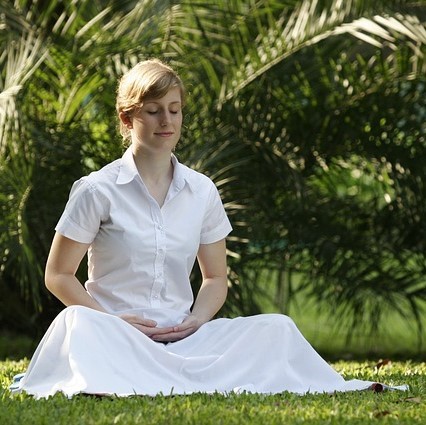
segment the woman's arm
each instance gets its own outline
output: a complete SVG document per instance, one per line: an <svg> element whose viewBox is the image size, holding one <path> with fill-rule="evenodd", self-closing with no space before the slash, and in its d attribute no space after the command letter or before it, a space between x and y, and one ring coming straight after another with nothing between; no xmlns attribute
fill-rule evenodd
<svg viewBox="0 0 426 425"><path fill-rule="evenodd" d="M61 302L67 306L72 305L80 305L101 311L105 311L86 291L75 275L78 268L90 244L80 243L70 239L56 232L53 240L47 262L45 272L45 284L49 291L58 298Z"/></svg>
<svg viewBox="0 0 426 425"><path fill-rule="evenodd" d="M219 310L225 302L228 288L227 283L226 243L223 239L215 243L200 245L198 253L198 259L203 279L202 283L194 304L191 314L179 325L173 328L173 332L161 335L154 335L153 339L157 341L176 341L184 338L195 332L201 325L209 321Z"/></svg>
<svg viewBox="0 0 426 425"><path fill-rule="evenodd" d="M226 245L224 238L223 240L210 244L200 245L198 253L198 260L203 279L202 283L192 310L192 315L196 316L202 323L209 321L219 310L223 305L226 299L228 289L227 280Z"/></svg>

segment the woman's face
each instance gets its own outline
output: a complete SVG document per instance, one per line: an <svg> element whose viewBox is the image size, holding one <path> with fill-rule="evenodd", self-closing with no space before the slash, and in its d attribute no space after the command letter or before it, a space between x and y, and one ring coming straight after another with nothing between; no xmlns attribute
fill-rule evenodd
<svg viewBox="0 0 426 425"><path fill-rule="evenodd" d="M132 143L136 149L152 153L165 151L170 152L174 149L180 137L182 122L182 111L181 94L180 89L177 87L170 89L164 97L157 99L148 99L144 101L141 107L133 112L129 118Z"/></svg>

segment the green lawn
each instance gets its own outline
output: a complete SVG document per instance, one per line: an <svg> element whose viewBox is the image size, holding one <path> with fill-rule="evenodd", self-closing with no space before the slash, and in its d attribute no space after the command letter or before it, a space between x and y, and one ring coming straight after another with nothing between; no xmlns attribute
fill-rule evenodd
<svg viewBox="0 0 426 425"><path fill-rule="evenodd" d="M410 390L406 392L396 391L376 393L370 391L360 392L300 396L286 393L271 396L242 394L230 396L198 394L186 396L159 397L149 397L137 396L128 398L80 396L68 399L59 394L47 400L37 400L25 395L12 396L7 388L14 373L22 371L26 367L27 361L0 361L0 380L1 384L0 403L0 421L1 425L76 424L186 424L222 424L226 425L237 424L339 424L426 424L426 363L416 362L391 362L378 369L375 362L342 361L334 363L335 368L349 378L376 380L390 384L410 384Z"/></svg>

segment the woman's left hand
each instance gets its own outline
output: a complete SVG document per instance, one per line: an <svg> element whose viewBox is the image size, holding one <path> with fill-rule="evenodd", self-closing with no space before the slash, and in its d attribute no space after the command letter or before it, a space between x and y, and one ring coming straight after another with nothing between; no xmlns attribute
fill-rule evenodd
<svg viewBox="0 0 426 425"><path fill-rule="evenodd" d="M152 335L151 337L154 341L161 342L173 342L181 340L192 334L198 330L200 326L204 323L195 316L191 314L192 315L187 316L181 324L177 326L173 327L172 332L164 334Z"/></svg>

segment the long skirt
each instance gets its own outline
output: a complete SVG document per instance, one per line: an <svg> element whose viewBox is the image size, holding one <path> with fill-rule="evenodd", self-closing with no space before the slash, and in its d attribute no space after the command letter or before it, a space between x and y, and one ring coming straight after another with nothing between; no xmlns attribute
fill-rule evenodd
<svg viewBox="0 0 426 425"><path fill-rule="evenodd" d="M79 393L123 396L188 394L196 392L220 393L245 392L274 394L286 391L302 394L369 389L375 382L356 380L346 380L324 360L320 356L306 340L289 317L278 314L264 314L255 316L213 320L203 325L195 333L181 341L166 344L155 342L119 317L79 306L65 308L54 320L41 341L17 390L42 398L61 392L70 397Z"/></svg>

